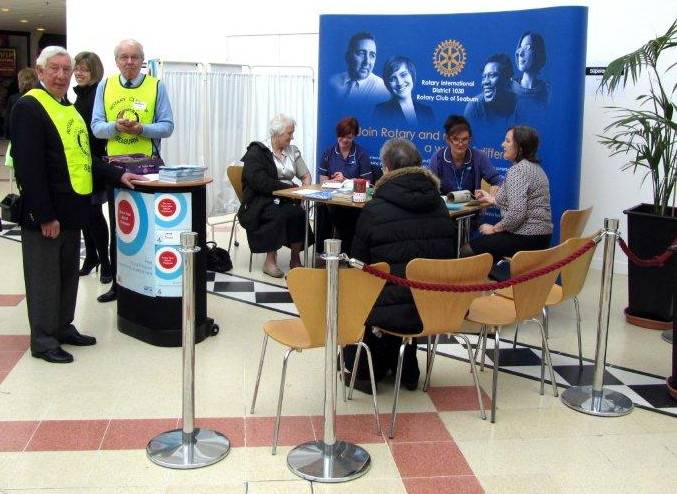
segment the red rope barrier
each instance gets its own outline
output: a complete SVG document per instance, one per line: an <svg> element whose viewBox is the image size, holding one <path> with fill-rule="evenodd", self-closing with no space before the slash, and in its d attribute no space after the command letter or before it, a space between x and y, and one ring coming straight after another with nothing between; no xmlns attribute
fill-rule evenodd
<svg viewBox="0 0 677 494"><path fill-rule="evenodd" d="M594 241L590 240L570 255L552 264L501 282L495 282L480 284L469 284L465 285L451 284L433 283L410 280L393 275L389 273L385 273L365 264L362 269L368 273L386 280L394 284L401 286L432 291L449 292L466 292L487 291L505 288L536 278L557 270L581 256L596 245Z"/></svg>
<svg viewBox="0 0 677 494"><path fill-rule="evenodd" d="M641 259L633 252L630 249L624 240L620 237L618 237L619 244L622 250L633 264L642 267L663 267L673 254L673 251L669 249L677 244L677 238L674 239L672 245L661 254L649 259Z"/></svg>

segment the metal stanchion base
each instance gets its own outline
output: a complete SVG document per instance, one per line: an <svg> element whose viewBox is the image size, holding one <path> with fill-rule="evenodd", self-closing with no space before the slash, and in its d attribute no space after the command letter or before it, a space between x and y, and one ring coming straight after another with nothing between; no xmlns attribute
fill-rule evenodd
<svg viewBox="0 0 677 494"><path fill-rule="evenodd" d="M371 461L369 452L356 445L338 440L333 447L327 447L323 441L314 441L301 444L289 452L287 462L291 471L306 480L329 483L339 483L355 479L363 475L368 471Z"/></svg>
<svg viewBox="0 0 677 494"><path fill-rule="evenodd" d="M575 386L567 389L561 395L562 402L569 407L580 412L596 416L611 417L623 416L631 412L634 406L631 400L626 396L619 392L603 388L601 395L593 399L593 395L592 386Z"/></svg>
<svg viewBox="0 0 677 494"><path fill-rule="evenodd" d="M671 344L673 343L673 338L674 330L672 329L668 329L670 330L665 330L661 335L662 339L667 342Z"/></svg>
<svg viewBox="0 0 677 494"><path fill-rule="evenodd" d="M218 432L207 429L195 428L192 437L192 441L187 441L184 445L182 428L161 433L149 441L146 450L148 458L153 462L161 466L174 469L194 469L214 464L226 457L230 450L230 443L227 437Z"/></svg>

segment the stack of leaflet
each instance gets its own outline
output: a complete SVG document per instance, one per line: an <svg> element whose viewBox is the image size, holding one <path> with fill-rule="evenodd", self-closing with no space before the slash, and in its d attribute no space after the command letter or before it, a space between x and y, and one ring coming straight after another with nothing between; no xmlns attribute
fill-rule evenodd
<svg viewBox="0 0 677 494"><path fill-rule="evenodd" d="M198 165L183 165L179 166L170 166L160 167L158 181L173 183L193 182L204 179L206 166Z"/></svg>

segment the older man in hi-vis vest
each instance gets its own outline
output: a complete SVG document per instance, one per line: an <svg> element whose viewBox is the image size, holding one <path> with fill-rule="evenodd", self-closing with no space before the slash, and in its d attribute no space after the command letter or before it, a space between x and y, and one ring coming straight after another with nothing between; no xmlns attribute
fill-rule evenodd
<svg viewBox="0 0 677 494"><path fill-rule="evenodd" d="M22 203L20 218L24 275L29 324L31 332L31 355L53 363L70 363L74 357L60 345L88 346L97 343L94 337L81 334L73 324L79 279L80 229L88 221L93 185L93 173L113 182L119 182L133 189L131 180L144 178L104 165L90 154L87 125L73 105L65 98L73 70L73 59L63 47L50 46L43 49L36 61L36 68L40 84L20 98L14 106L11 116L12 155Z"/></svg>
<svg viewBox="0 0 677 494"><path fill-rule="evenodd" d="M144 57L143 46L137 41L129 39L120 42L114 50L115 60L120 73L102 80L97 88L91 124L93 133L96 137L108 140L106 153L110 156L137 153L151 156L160 154L160 140L170 136L174 129L172 110L165 86L161 81L149 75L141 73ZM112 189L109 193L109 216L111 228L111 262L113 274L113 283L110 290L96 298L100 302L108 302L117 299L116 264L115 215Z"/></svg>

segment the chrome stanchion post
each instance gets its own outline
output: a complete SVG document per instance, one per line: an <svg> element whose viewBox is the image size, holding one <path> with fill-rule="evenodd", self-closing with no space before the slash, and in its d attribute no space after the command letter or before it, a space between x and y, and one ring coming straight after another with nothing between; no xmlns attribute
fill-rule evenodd
<svg viewBox="0 0 677 494"><path fill-rule="evenodd" d="M195 323L194 258L195 253L201 249L196 246L197 232L182 232L180 236L183 269L182 276L182 335L183 363L182 428L164 432L151 439L146 448L147 455L151 461L162 466L175 469L191 469L211 465L223 459L230 451L230 441L221 433L207 429L194 427L194 391L195 339L194 329Z"/></svg>
<svg viewBox="0 0 677 494"><path fill-rule="evenodd" d="M357 445L336 440L335 428L337 383L336 366L338 319L338 310L339 266L341 241L336 239L326 239L324 245L324 259L326 263L327 279L326 327L325 356L324 435L322 441L313 441L301 444L290 451L287 458L288 466L293 473L305 479L318 482L333 483L348 481L364 475L369 468L371 459L368 452Z"/></svg>
<svg viewBox="0 0 677 494"><path fill-rule="evenodd" d="M608 339L609 319L611 300L615 245L618 238L618 220L606 218L604 224L604 251L602 277L598 313L596 353L592 386L572 386L563 392L561 398L564 404L575 410L592 415L610 417L626 415L632 411L633 403L629 398L621 393L604 388L604 375L606 363L606 354Z"/></svg>

